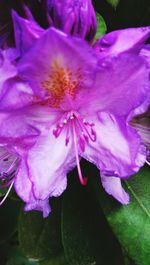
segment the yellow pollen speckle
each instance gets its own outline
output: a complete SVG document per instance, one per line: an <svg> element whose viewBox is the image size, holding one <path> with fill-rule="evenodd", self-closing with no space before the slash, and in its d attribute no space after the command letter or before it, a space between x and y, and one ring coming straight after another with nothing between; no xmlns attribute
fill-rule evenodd
<svg viewBox="0 0 150 265"><path fill-rule="evenodd" d="M42 86L47 92L50 97L49 104L55 107L58 107L64 98L66 94L70 95L73 99L75 97L81 78L80 70L79 69L76 71L72 71L68 68L60 67L56 61L51 68L51 72L48 76L46 80L44 80L41 84Z"/></svg>

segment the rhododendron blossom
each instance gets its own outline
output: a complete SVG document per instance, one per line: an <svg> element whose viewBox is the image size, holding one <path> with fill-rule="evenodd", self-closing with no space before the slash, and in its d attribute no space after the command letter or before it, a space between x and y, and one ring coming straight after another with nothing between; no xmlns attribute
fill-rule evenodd
<svg viewBox="0 0 150 265"><path fill-rule="evenodd" d="M96 15L91 0L77 0L79 1L73 0L66 0L62 1L56 0L47 0L47 14L50 26L53 26L59 29L68 34L79 37L85 39L91 43L94 39L94 37L96 33Z"/></svg>
<svg viewBox="0 0 150 265"><path fill-rule="evenodd" d="M17 193L26 203L25 210L42 210L45 217L50 213L49 198L53 196L58 196L65 190L67 183L67 173L76 166L81 184L86 185L88 176L84 177L80 166L80 158L82 157L95 164L100 171L102 184L106 191L123 204L129 203L129 197L122 187L120 179L127 178L138 171L146 160L146 149L135 129L130 126L129 121L135 113L142 113L147 109L149 102L147 95L149 91L149 70L146 59L139 54L142 45L150 33L150 28L141 29L134 29L139 33L132 44L136 48L119 53L115 56L109 55L100 57L95 50L84 41L78 38L71 37L60 31L53 28L44 31L25 49L20 59L12 63L17 72L11 76L11 67L7 68L9 72L8 79L0 86L0 143L5 145L19 157L19 165L13 181ZM22 45L24 45L25 35L18 33L16 38L22 37Z"/></svg>

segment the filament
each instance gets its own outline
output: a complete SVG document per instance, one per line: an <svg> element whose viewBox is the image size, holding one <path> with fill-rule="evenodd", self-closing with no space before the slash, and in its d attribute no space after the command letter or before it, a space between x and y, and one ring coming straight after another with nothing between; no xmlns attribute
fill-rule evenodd
<svg viewBox="0 0 150 265"><path fill-rule="evenodd" d="M4 197L0 202L0 206L4 203L8 196L13 186L14 182L14 180L13 180L9 188L8 189L8 190Z"/></svg>
<svg viewBox="0 0 150 265"><path fill-rule="evenodd" d="M77 140L76 134L74 121L72 120L73 135L74 143L75 152L77 167L79 178L81 184L85 186L87 183L88 178L87 180L87 178L83 178L80 165L79 157L78 153Z"/></svg>
<svg viewBox="0 0 150 265"><path fill-rule="evenodd" d="M147 160L146 159L146 163L150 166L150 162Z"/></svg>

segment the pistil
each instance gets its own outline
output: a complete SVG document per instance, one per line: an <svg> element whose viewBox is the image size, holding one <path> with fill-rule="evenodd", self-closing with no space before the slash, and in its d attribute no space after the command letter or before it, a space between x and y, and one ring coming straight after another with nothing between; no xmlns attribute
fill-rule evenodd
<svg viewBox="0 0 150 265"><path fill-rule="evenodd" d="M74 146L76 159L77 167L79 178L81 184L85 186L87 183L88 178L83 178L80 165L79 155L77 141L76 130L74 121L72 120L73 137L74 142Z"/></svg>

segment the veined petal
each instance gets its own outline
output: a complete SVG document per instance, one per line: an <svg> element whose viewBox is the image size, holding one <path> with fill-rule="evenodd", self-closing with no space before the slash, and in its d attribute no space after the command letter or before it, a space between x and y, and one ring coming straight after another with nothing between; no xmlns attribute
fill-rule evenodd
<svg viewBox="0 0 150 265"><path fill-rule="evenodd" d="M17 76L13 78L10 78L3 84L1 92L0 105L0 110L6 110L4 111L15 110L30 105L35 101L32 89L30 88L28 84L21 81L22 80L17 80Z"/></svg>
<svg viewBox="0 0 150 265"><path fill-rule="evenodd" d="M27 108L26 108L10 111L11 110L0 112L0 128L1 126L0 135L0 142L3 143L15 144L15 145L27 148L29 144L30 148L35 142L37 138L43 130L44 131L48 131L54 122L55 123L60 116L60 113L50 109L49 107L36 105L32 105Z"/></svg>
<svg viewBox="0 0 150 265"><path fill-rule="evenodd" d="M121 184L121 180L120 179L116 177L110 176L109 177L102 174L101 175L101 179L102 185L106 192L110 195L111 195L117 200L121 203L126 205L127 204L129 203L129 195L126 193Z"/></svg>
<svg viewBox="0 0 150 265"><path fill-rule="evenodd" d="M14 11L12 11L12 18L13 20L15 37L16 47L20 54L21 55L33 45L34 41L39 38L44 31L33 19L31 20L25 19L21 17Z"/></svg>
<svg viewBox="0 0 150 265"><path fill-rule="evenodd" d="M15 179L14 186L16 191L18 195L23 201L28 202L29 202L34 199L32 192L32 183L29 178L28 174L28 170L26 161L26 157L22 157L19 168L18 169L17 173L15 177Z"/></svg>
<svg viewBox="0 0 150 265"><path fill-rule="evenodd" d="M102 63L97 75L96 81L91 90L88 91L88 97L84 94L81 96L85 99L82 106L82 112L92 113L95 111L108 111L119 116L127 116L130 112L139 107L147 100L147 96L149 93L149 71L146 64L144 59L137 55L129 54L126 53L112 58L107 59ZM144 111L143 107L140 111ZM149 104L150 103L150 99L148 99Z"/></svg>
<svg viewBox="0 0 150 265"><path fill-rule="evenodd" d="M32 201L26 204L26 206L24 208L25 211L29 211L34 210L43 212L43 216L44 218L48 217L49 213L51 212L51 208L49 204L49 201L47 200L36 200Z"/></svg>
<svg viewBox="0 0 150 265"><path fill-rule="evenodd" d="M121 53L127 52L138 53L139 53L144 44L144 43L148 38L150 35L150 27L142 27L140 28L132 28L114 31L107 34L95 42L94 46L93 46L97 53L100 59L101 59L108 56L115 56Z"/></svg>
<svg viewBox="0 0 150 265"><path fill-rule="evenodd" d="M8 79L16 75L17 71L16 68L11 62L5 52L0 51L0 96L1 98L2 89L4 82Z"/></svg>
<svg viewBox="0 0 150 265"><path fill-rule="evenodd" d="M66 134L62 132L58 138L54 137L51 131L48 134L40 136L37 142L29 152L27 162L29 170L30 178L33 184L33 191L36 199L44 200L52 196L59 196L63 192L66 187L67 183L66 175L68 171L70 171L75 164L75 156L73 151L72 153L73 144L71 140L66 147L65 140Z"/></svg>
<svg viewBox="0 0 150 265"><path fill-rule="evenodd" d="M27 118L21 111L17 112L17 111L14 113L10 112L0 113L0 124L1 128L0 133L0 142L2 143L19 145L23 147L23 145L26 149L29 144L29 146L31 145L35 142L36 138L39 134L39 130L34 127L28 123Z"/></svg>
<svg viewBox="0 0 150 265"><path fill-rule="evenodd" d="M91 0L77 0L79 1L74 0L70 1L66 0L62 1L54 0L48 0L47 3L47 8L49 21L50 25L62 30L64 32L71 35L80 37L85 39L91 43L92 43L93 40L96 32L96 15L93 8Z"/></svg>
<svg viewBox="0 0 150 265"><path fill-rule="evenodd" d="M148 43L146 46L145 44L142 50L141 48L140 55L144 57L148 65L150 71L150 46Z"/></svg>
<svg viewBox="0 0 150 265"><path fill-rule="evenodd" d="M69 102L69 106L73 104L73 100L78 92L82 89L86 89L92 87L95 77L95 70L97 67L97 59L91 47L86 44L82 39L72 38L61 32L53 28L46 31L30 50L23 56L18 65L18 69L20 77L29 83L33 89L36 96L45 99L51 99L51 105L56 106L61 105L64 98ZM73 105L76 106L76 103ZM63 109L65 108L63 105Z"/></svg>
<svg viewBox="0 0 150 265"><path fill-rule="evenodd" d="M137 172L141 166L145 163L146 157L146 152L145 148L141 143L140 138L135 130L128 125L127 125L125 120L114 116L108 113L102 112L97 115L100 116L93 121L95 125L94 129L96 132L97 138L95 143L89 142L89 145L86 145L85 151L82 155L84 158L97 165L103 175L108 176L113 176L122 178L126 178L133 174Z"/></svg>
<svg viewBox="0 0 150 265"><path fill-rule="evenodd" d="M43 217L47 217L51 210L48 200L36 200L36 198L34 196L32 187L33 185L29 177L29 170L27 166L26 157L22 157L21 163L18 170L17 174L15 178L14 186L16 191L18 195L22 200L26 202L26 205L24 209L26 211L35 210L44 212L43 213Z"/></svg>

